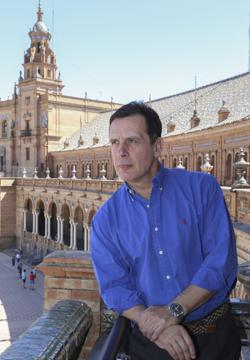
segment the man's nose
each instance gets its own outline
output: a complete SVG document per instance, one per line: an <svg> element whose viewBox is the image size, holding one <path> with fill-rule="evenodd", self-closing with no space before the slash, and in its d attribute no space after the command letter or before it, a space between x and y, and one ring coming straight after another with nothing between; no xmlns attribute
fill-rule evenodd
<svg viewBox="0 0 250 360"><path fill-rule="evenodd" d="M120 156L125 156L129 153L128 152L127 146L125 142L121 142L119 145L119 147L118 151Z"/></svg>

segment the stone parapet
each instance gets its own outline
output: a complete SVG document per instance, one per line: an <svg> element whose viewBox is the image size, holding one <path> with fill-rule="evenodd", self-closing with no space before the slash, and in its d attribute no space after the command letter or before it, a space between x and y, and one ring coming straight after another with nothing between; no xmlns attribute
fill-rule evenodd
<svg viewBox="0 0 250 360"><path fill-rule="evenodd" d="M120 180L110 180L90 179L89 180L83 179L75 179L73 180L69 178L60 179L58 178L17 178L16 181L17 186L24 188L30 189L37 188L41 188L46 191L46 189L54 189L78 191L87 191L101 193L105 194L106 193L111 194L119 188L123 182Z"/></svg>
<svg viewBox="0 0 250 360"><path fill-rule="evenodd" d="M15 179L11 178L1 178L0 181L0 251L9 248L14 247L15 244L16 232L16 183Z"/></svg>
<svg viewBox="0 0 250 360"><path fill-rule="evenodd" d="M239 223L234 223L234 228L236 236L237 251L238 259L239 264L244 263L242 262L250 261L250 225L243 224Z"/></svg>
<svg viewBox="0 0 250 360"><path fill-rule="evenodd" d="M92 309L93 315L93 324L85 343L84 350L84 356L83 353L81 359L89 352L96 340L100 331L100 323L101 299L99 295L98 288L89 254L82 251L56 251L45 257L43 262L37 267L45 276L44 287L45 291L44 296L44 308L45 310L49 309L61 299L79 300L87 304Z"/></svg>
<svg viewBox="0 0 250 360"><path fill-rule="evenodd" d="M231 217L233 220L241 223L248 224L250 225L250 189L234 189L232 192L230 187L222 187L222 188L225 198Z"/></svg>
<svg viewBox="0 0 250 360"><path fill-rule="evenodd" d="M75 360L78 356L86 337L92 322L92 314L90 308L85 304L79 301L63 300L54 305L49 311L44 312L42 316L34 323L29 327L27 331L12 344L0 357L1 360L10 360L23 359L28 360L39 359L43 360L47 359L60 360Z"/></svg>

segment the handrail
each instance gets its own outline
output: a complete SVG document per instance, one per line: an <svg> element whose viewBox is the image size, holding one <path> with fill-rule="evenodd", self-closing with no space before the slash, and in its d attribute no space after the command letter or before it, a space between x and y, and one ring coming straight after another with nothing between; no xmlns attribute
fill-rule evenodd
<svg viewBox="0 0 250 360"><path fill-rule="evenodd" d="M122 316L119 316L116 321L103 346L97 358L97 360L115 360L116 356L119 351L120 346L127 328L128 328L129 324L129 320Z"/></svg>

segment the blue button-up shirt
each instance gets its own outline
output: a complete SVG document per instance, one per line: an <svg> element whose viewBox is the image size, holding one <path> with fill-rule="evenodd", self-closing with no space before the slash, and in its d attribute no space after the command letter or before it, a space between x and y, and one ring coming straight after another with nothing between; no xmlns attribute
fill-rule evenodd
<svg viewBox="0 0 250 360"><path fill-rule="evenodd" d="M162 167L152 181L152 190L150 199L146 199L137 194L125 184L100 208L92 222L91 247L91 254L101 294L105 303L119 313L136 305L142 304L146 306L168 304L187 287L192 284L215 293L211 299L186 317L186 321L195 320L206 315L225 301L235 280L237 267L235 238L230 219L220 187L213 176L202 173L197 173L176 169L166 169Z"/></svg>

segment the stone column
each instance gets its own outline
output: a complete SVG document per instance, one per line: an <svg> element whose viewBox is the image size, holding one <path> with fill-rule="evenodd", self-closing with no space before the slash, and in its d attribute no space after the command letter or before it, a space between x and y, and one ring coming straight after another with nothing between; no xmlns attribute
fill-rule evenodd
<svg viewBox="0 0 250 360"><path fill-rule="evenodd" d="M65 220L61 219L60 222L60 243L63 244L63 221Z"/></svg>
<svg viewBox="0 0 250 360"><path fill-rule="evenodd" d="M86 251L88 251L89 253L90 249L90 227L91 226L87 225L87 247Z"/></svg>
<svg viewBox="0 0 250 360"><path fill-rule="evenodd" d="M76 234L77 236L76 232L77 228L76 230L77 223L73 223L73 250L77 250L76 241Z"/></svg>
<svg viewBox="0 0 250 360"><path fill-rule="evenodd" d="M48 221L47 215L43 215L45 216L45 232L44 237L47 238L47 219Z"/></svg>
<svg viewBox="0 0 250 360"><path fill-rule="evenodd" d="M60 242L60 237L61 239L60 232L61 228L60 227L60 218L58 215L57 220L57 242Z"/></svg>
<svg viewBox="0 0 250 360"><path fill-rule="evenodd" d="M34 210L32 213L33 221L33 225L32 223L33 227L32 232L34 235L36 232L36 213Z"/></svg>
<svg viewBox="0 0 250 360"><path fill-rule="evenodd" d="M84 251L87 251L87 225L85 224L83 224L84 236Z"/></svg>
<svg viewBox="0 0 250 360"><path fill-rule="evenodd" d="M73 248L73 222L71 219L70 224L70 246L68 247Z"/></svg>
<svg viewBox="0 0 250 360"><path fill-rule="evenodd" d="M36 234L38 234L38 218L39 212L37 212L35 213L36 223Z"/></svg>
<svg viewBox="0 0 250 360"><path fill-rule="evenodd" d="M23 213L23 229L25 232L27 228L26 228L27 214L27 210L24 210Z"/></svg>
<svg viewBox="0 0 250 360"><path fill-rule="evenodd" d="M50 239L51 239L51 217L49 214L47 217L47 238Z"/></svg>

